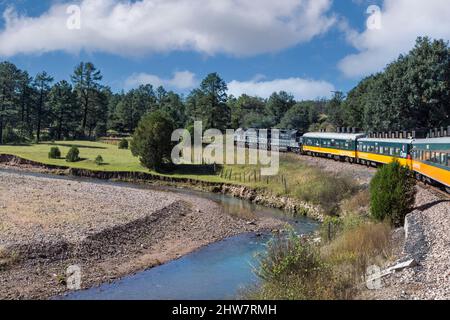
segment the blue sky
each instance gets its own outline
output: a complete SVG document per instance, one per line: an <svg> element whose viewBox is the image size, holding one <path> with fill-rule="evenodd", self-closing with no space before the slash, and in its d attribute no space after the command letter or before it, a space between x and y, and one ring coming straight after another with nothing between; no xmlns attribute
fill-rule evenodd
<svg viewBox="0 0 450 320"><path fill-rule="evenodd" d="M144 7L137 7L141 1L134 1L121 7L115 7L125 2L118 0L99 0L104 6L88 12L93 0L69 1L28 0L10 1L0 0L0 11L5 14L0 24L0 59L9 60L32 75L45 70L59 80L68 79L75 65L81 61L91 61L102 71L104 82L115 91L128 89L141 83L161 84L180 93L187 93L209 72L218 72L235 92L245 92L267 96L271 90L286 86L285 90L293 92L298 99L329 95L332 90L348 91L364 76L382 69L385 64L411 48L417 35L425 35L448 39L450 26L444 26L449 12L442 8L442 0L429 0L426 8L422 8L424 1L406 0L281 0L282 5L264 10L263 6L275 6L264 0L255 9L245 0L238 0L241 12L235 15L226 7L217 9L227 18L214 23L214 17L208 19L208 13L194 8L190 11L184 0L171 1L173 7L166 10L162 0L157 0L146 17ZM73 3L81 6L81 29L79 33L64 31L64 25L54 27L59 18L66 18L58 6L64 8ZM379 30L367 30L366 25L368 5L380 5L383 27ZM394 25L406 14L422 14L425 21L418 23L409 21L398 27ZM109 25L118 26L118 21L123 24L124 36L119 34L122 29L110 30ZM203 0L190 0L193 6ZM262 27L253 31L253 24ZM105 31L96 33L98 28ZM317 12L311 15L308 10Z"/></svg>

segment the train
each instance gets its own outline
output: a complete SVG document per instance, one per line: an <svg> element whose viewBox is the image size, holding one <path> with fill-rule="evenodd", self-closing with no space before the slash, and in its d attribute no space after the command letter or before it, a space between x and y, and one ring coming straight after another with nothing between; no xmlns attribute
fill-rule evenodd
<svg viewBox="0 0 450 320"><path fill-rule="evenodd" d="M414 135L398 134L375 135L363 133L358 133L351 129L346 132L311 132L302 134L299 130L276 129L279 135L274 134L273 129L238 129L235 134L235 143L246 148L261 148L283 152L293 152L316 157L324 157L340 161L369 166L378 166L390 163L395 160L411 169L419 180L425 183L439 187L450 193L450 127L436 134L432 133L428 137L416 139Z"/></svg>

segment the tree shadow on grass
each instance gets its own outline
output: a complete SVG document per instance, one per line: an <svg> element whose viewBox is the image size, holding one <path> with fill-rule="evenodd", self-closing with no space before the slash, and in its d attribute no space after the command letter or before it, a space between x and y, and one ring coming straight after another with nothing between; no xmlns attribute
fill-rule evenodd
<svg viewBox="0 0 450 320"><path fill-rule="evenodd" d="M192 175L196 175L200 176L205 175L214 175L221 170L222 166L218 165L192 165L184 164L182 165L165 165L157 171L160 173L165 174L169 174Z"/></svg>
<svg viewBox="0 0 450 320"><path fill-rule="evenodd" d="M68 147L76 147L80 149L84 148L85 149L103 149L103 150L107 149L106 147L94 146L89 146L77 144L61 143L41 143L41 145L57 146Z"/></svg>
<svg viewBox="0 0 450 320"><path fill-rule="evenodd" d="M15 143L13 144L4 144L0 145L1 146L6 146L21 147L30 147L34 145L31 143Z"/></svg>

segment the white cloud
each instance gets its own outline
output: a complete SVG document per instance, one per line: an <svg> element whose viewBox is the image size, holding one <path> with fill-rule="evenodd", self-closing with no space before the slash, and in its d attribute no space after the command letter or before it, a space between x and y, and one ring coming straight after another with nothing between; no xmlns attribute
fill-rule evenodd
<svg viewBox="0 0 450 320"><path fill-rule="evenodd" d="M172 79L164 79L152 74L142 73L136 73L127 78L125 82L125 88L134 88L140 85L150 84L155 87L163 86L172 89L184 90L194 88L198 83L194 73L187 71L183 71L179 72L174 72Z"/></svg>
<svg viewBox="0 0 450 320"><path fill-rule="evenodd" d="M12 56L20 53L27 54L42 53L60 50L77 53L83 50L94 52L104 52L123 55L139 55L155 52L167 52L175 50L190 50L208 54L225 53L236 55L250 55L281 50L309 40L327 31L335 22L335 17L329 13L333 0L286 0L280 1L264 0L143 0L134 2L122 0L80 0L81 16L81 30L70 30L66 27L69 16L66 12L68 4L57 3L39 17L22 16L10 8L4 12L5 27L0 32L0 56Z"/></svg>
<svg viewBox="0 0 450 320"><path fill-rule="evenodd" d="M348 41L360 52L345 57L339 64L340 70L346 75L350 77L358 77L367 75L374 72L381 71L386 65L394 60L402 53L407 53L414 45L415 41L418 36L429 36L433 38L437 38L450 39L450 7L448 1L444 0L384 0L381 18L381 30L367 30L360 33L350 30L347 35Z"/></svg>
<svg viewBox="0 0 450 320"><path fill-rule="evenodd" d="M318 81L299 78L289 78L285 79L277 79L269 81L262 81L254 80L241 82L235 80L228 83L229 94L233 94L235 96L239 96L243 94L258 96L265 98L268 98L274 92L285 91L293 95L298 100L306 100L326 97L330 97L335 89L334 85L325 81Z"/></svg>

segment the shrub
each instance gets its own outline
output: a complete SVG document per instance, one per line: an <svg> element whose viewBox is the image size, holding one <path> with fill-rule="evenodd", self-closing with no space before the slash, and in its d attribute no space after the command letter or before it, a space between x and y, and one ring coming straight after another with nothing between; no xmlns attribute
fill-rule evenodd
<svg viewBox="0 0 450 320"><path fill-rule="evenodd" d="M415 199L416 190L415 185L415 180L411 171L406 167L401 165L397 160L380 168L372 180L370 186L370 211L372 216L380 221L388 219L394 227L403 225L405 216L412 211Z"/></svg>
<svg viewBox="0 0 450 320"><path fill-rule="evenodd" d="M118 148L121 149L128 149L129 147L129 143L127 139L123 138L119 143Z"/></svg>
<svg viewBox="0 0 450 320"><path fill-rule="evenodd" d="M345 277L345 275L335 273L330 265L321 257L319 247L291 232L288 236L279 236L269 242L266 253L258 255L260 264L257 274L263 281L262 285L247 294L247 298L273 300L286 299L299 300L346 299L350 298L350 290L352 286Z"/></svg>
<svg viewBox="0 0 450 320"><path fill-rule="evenodd" d="M389 257L390 253L390 247L391 227L386 223L357 223L352 226L343 227L342 233L334 240L329 244L322 248L323 255L331 265L337 266L347 271L350 277L354 278L356 282L364 276L368 266L372 264L381 264L383 260Z"/></svg>
<svg viewBox="0 0 450 320"><path fill-rule="evenodd" d="M351 197L345 199L341 202L340 209L340 216L355 215L367 215L369 211L370 197L369 188L365 188L360 191Z"/></svg>
<svg viewBox="0 0 450 320"><path fill-rule="evenodd" d="M95 163L100 166L101 165L102 165L104 161L101 155L98 155L95 160Z"/></svg>
<svg viewBox="0 0 450 320"><path fill-rule="evenodd" d="M295 185L292 193L296 197L302 200L321 206L327 214L336 214L338 210L340 201L355 193L359 188L356 182L351 178L347 176L327 173L314 168L307 168L304 173L306 177L303 183L299 183Z"/></svg>
<svg viewBox="0 0 450 320"><path fill-rule="evenodd" d="M138 156L142 165L150 169L159 170L165 162L169 162L172 148L171 136L174 129L174 124L170 117L163 112L159 111L155 111L143 117L138 126L131 142L131 150L134 156Z"/></svg>
<svg viewBox="0 0 450 320"><path fill-rule="evenodd" d="M3 130L3 143L6 144L18 144L24 142L25 139L17 134L17 133L10 124L7 124L5 128Z"/></svg>
<svg viewBox="0 0 450 320"><path fill-rule="evenodd" d="M66 161L69 162L76 162L80 160L79 154L79 150L76 146L72 146L66 156Z"/></svg>
<svg viewBox="0 0 450 320"><path fill-rule="evenodd" d="M50 151L48 155L49 158L52 159L59 159L61 156L61 152L59 148L57 147L51 147Z"/></svg>

